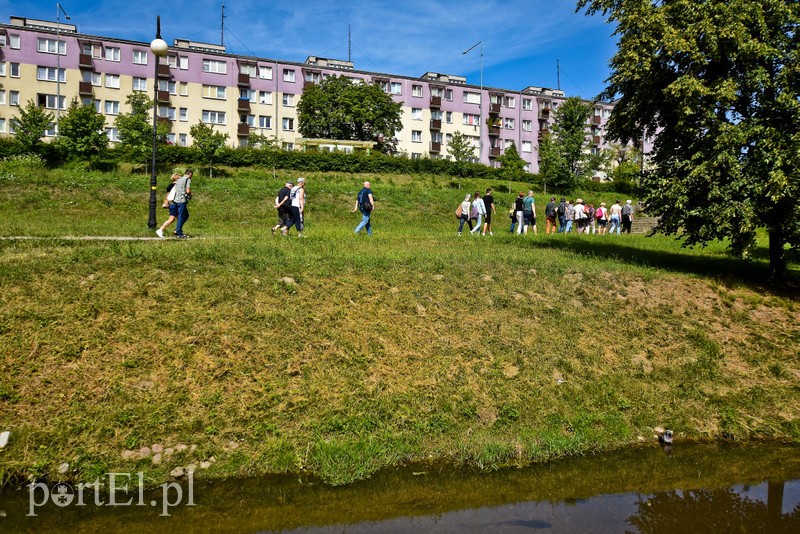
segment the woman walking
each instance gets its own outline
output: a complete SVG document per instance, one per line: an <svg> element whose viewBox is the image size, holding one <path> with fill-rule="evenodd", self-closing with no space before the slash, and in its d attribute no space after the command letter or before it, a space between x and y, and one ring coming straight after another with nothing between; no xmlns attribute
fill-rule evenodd
<svg viewBox="0 0 800 534"><path fill-rule="evenodd" d="M460 206L460 214L459 219L460 221L458 231L458 236L460 237L464 225L466 222L471 232L473 226L471 220L470 221L471 209L470 194L467 194L464 199Z"/></svg>

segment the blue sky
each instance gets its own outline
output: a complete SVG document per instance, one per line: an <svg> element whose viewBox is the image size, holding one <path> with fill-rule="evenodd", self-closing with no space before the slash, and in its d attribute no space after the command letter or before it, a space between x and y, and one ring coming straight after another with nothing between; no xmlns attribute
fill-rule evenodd
<svg viewBox="0 0 800 534"><path fill-rule="evenodd" d="M225 46L232 53L301 62L309 55L341 59L348 58L348 24L352 35L351 57L356 69L417 77L428 71L466 76L469 83L478 85L480 78L480 46L464 56L462 52L479 41L484 41L483 85L518 91L530 85L558 88L556 61L560 63L560 87L569 95L591 99L601 92L609 73L608 62L616 49L616 41L611 35L613 27L606 25L601 17L575 13L575 0L406 0L399 2L363 0L330 1L316 0L225 0ZM221 38L221 0L169 0L141 3L124 0L63 0L62 5L80 32L148 42L154 37L156 14L161 16L162 36L170 45L176 37L218 44ZM57 3L38 0L0 0L0 20L7 24L11 15L55 21Z"/></svg>

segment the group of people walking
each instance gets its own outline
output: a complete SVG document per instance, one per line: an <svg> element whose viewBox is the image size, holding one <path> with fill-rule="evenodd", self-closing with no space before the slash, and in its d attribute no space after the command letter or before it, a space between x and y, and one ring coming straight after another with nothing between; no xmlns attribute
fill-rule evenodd
<svg viewBox="0 0 800 534"><path fill-rule="evenodd" d="M162 203L162 207L169 210L169 217L156 231L157 236L163 239L165 238L164 232L173 222L177 221L176 228L173 233L177 238L188 238L189 236L183 232L183 226L189 218L188 202L191 198L191 179L194 171L190 168L185 170L184 174L173 173L171 177L171 182L166 189L166 195Z"/></svg>
<svg viewBox="0 0 800 534"><path fill-rule="evenodd" d="M456 216L459 220L458 236L460 237L465 223L470 230L470 234L480 234L484 236L488 233L490 236L493 235L491 226L493 216L496 212L495 203L491 188L487 188L483 198L479 191L475 191L472 195L466 194L463 201L456 210Z"/></svg>
<svg viewBox="0 0 800 534"><path fill-rule="evenodd" d="M306 195L305 194L305 178L301 177L297 179L297 186L292 182L286 182L283 188L280 189L276 197L274 206L277 210L278 218L278 223L270 229L273 236L279 229L283 236L288 236L290 228L295 227L299 237L304 237L303 233L304 227L304 215Z"/></svg>
<svg viewBox="0 0 800 534"><path fill-rule="evenodd" d="M569 233L574 229L577 233L598 234L602 235L609 234L631 233L634 210L630 199L623 206L620 200L616 200L610 208L606 208L606 203L602 202L597 207L592 203L584 203L584 199L578 198L573 202L562 197L557 204L555 197L551 197L545 208L546 228L546 234L557 233Z"/></svg>

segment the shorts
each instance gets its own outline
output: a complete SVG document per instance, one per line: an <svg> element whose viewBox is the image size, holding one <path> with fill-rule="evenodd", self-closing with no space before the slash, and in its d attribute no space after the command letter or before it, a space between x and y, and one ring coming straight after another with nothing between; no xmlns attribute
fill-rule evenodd
<svg viewBox="0 0 800 534"><path fill-rule="evenodd" d="M607 219L598 219L597 221L597 225L603 227L605 227L607 224Z"/></svg>
<svg viewBox="0 0 800 534"><path fill-rule="evenodd" d="M174 202L170 202L169 205L169 215L177 218L178 214L178 210L177 206Z"/></svg>
<svg viewBox="0 0 800 534"><path fill-rule="evenodd" d="M485 217L484 221L486 224L490 224L492 220L492 215L491 211L487 211L486 215L485 213Z"/></svg>
<svg viewBox="0 0 800 534"><path fill-rule="evenodd" d="M524 211L523 214L523 223L526 225L535 225L536 223L536 219L532 212Z"/></svg>

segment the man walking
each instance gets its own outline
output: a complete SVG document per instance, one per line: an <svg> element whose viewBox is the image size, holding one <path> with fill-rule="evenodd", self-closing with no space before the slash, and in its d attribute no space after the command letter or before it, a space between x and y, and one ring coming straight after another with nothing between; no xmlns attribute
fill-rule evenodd
<svg viewBox="0 0 800 534"><path fill-rule="evenodd" d="M371 185L369 181L365 181L363 184L363 188L359 191L353 211L354 212L360 210L362 214L362 220L355 229L353 233L358 234L361 230L365 228L368 236L372 236L371 219L371 214L375 208L374 197L371 189Z"/></svg>
<svg viewBox="0 0 800 534"><path fill-rule="evenodd" d="M554 233L557 231L556 220L556 210L555 197L551 197L549 202L545 205L546 230L546 234Z"/></svg>
<svg viewBox="0 0 800 534"><path fill-rule="evenodd" d="M189 236L183 233L183 226L189 217L188 202L191 197L191 178L193 174L193 170L189 168L185 172L175 183L175 195L174 202L177 208L177 221L175 235L179 238L186 238Z"/></svg>
<svg viewBox="0 0 800 534"><path fill-rule="evenodd" d="M491 188L487 188L484 196L482 200L484 205L485 213L485 221L483 227L482 235L485 236L488 230L489 235L492 236L493 234L491 230L491 222L494 214L496 213L495 202L493 197Z"/></svg>
<svg viewBox="0 0 800 534"><path fill-rule="evenodd" d="M288 231L294 226L298 229L298 237L304 237L303 234L304 225L303 216L305 204L305 179L301 177L297 179L297 184L292 188L290 193L291 211L291 215L286 228L282 231L282 235L288 235Z"/></svg>
<svg viewBox="0 0 800 534"><path fill-rule="evenodd" d="M566 229L567 221L567 207L565 198L562 197L559 204L557 205L556 210L557 215L559 224L558 233L564 233Z"/></svg>
<svg viewBox="0 0 800 534"><path fill-rule="evenodd" d="M632 225L633 215L633 211L632 202L629 198L624 205L621 210L622 220L622 233L626 233L630 234Z"/></svg>
<svg viewBox="0 0 800 534"><path fill-rule="evenodd" d="M279 229L282 231L287 228L288 222L291 216L291 202L290 195L293 184L292 182L287 182L284 187L280 189L275 200L275 208L277 209L278 219L278 224L270 229L273 235Z"/></svg>

